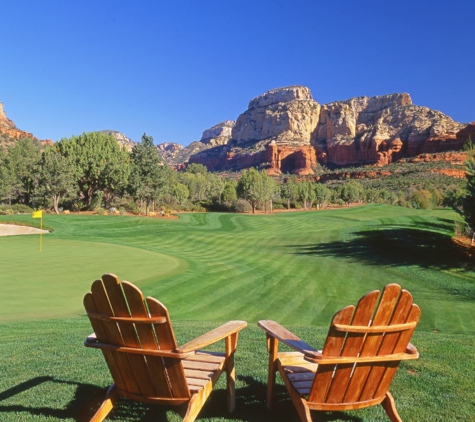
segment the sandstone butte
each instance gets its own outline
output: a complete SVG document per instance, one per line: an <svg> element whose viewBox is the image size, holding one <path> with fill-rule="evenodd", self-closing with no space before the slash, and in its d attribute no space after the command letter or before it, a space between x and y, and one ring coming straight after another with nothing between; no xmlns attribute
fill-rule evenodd
<svg viewBox="0 0 475 422"><path fill-rule="evenodd" d="M421 106L414 105L409 94L403 93L372 97L359 97L322 105L314 100L308 87L293 86L271 90L251 100L246 111L234 121L229 120L204 131L201 139L184 148L180 144L168 143L158 145L166 162L181 169L188 163L204 164L211 171L239 170L253 166L265 167L270 174L293 173L302 175L311 174L319 162L331 167L370 164L382 166L406 157L414 157L420 154L428 154L461 149L470 135L475 142L475 122L469 125L456 122L443 113Z"/></svg>
<svg viewBox="0 0 475 422"><path fill-rule="evenodd" d="M5 113L3 103L0 102L0 141L3 139L6 146L21 138L31 138L37 140L31 133L18 129L12 120L8 119ZM40 143L44 145L53 145L53 142L50 140L41 140Z"/></svg>

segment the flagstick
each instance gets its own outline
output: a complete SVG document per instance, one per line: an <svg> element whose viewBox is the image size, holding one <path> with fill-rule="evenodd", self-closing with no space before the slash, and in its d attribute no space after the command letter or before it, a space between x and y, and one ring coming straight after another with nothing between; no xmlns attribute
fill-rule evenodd
<svg viewBox="0 0 475 422"><path fill-rule="evenodd" d="M42 250L42 217L41 215L40 222L40 231L41 229L40 234L40 253Z"/></svg>

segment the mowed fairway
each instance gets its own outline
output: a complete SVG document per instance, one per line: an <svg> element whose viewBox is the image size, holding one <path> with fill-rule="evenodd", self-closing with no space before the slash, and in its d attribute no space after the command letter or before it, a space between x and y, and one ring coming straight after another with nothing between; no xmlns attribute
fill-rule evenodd
<svg viewBox="0 0 475 422"><path fill-rule="evenodd" d="M81 301L91 282L105 272L114 272L121 278L137 283L144 292L164 302L175 320L224 321L231 319L242 319L252 322L262 319L274 319L284 324L326 326L334 313L342 307L356 302L359 297L370 290L382 288L386 283L398 283L411 292L422 309L420 330L453 333L475 333L475 267L472 260L455 246L450 238L457 215L449 210L427 211L377 205L347 209L267 215L201 214L184 214L177 220L113 216L46 215L43 224L54 231L43 237L43 253L38 252L38 236L0 237L0 286L6 299L0 312L0 321L37 317L82 314ZM37 223L28 216L0 217L0 221Z"/></svg>

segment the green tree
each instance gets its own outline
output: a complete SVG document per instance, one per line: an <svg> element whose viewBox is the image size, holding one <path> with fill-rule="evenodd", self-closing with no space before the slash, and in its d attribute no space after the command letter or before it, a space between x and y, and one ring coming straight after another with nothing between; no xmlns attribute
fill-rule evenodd
<svg viewBox="0 0 475 422"><path fill-rule="evenodd" d="M267 204L269 204L269 209L272 214L273 208L273 200L278 196L279 190L277 183L273 178L269 176L264 169L261 173L260 171L262 190L262 196L261 200L264 205L264 211L267 212Z"/></svg>
<svg viewBox="0 0 475 422"><path fill-rule="evenodd" d="M287 208L290 209L291 203L295 203L299 197L298 186L299 184L295 176L288 176L281 185L281 193L280 191L281 198L287 201Z"/></svg>
<svg viewBox="0 0 475 422"><path fill-rule="evenodd" d="M239 197L247 200L251 205L252 209L252 213L255 213L256 208L258 204L262 201L263 193L262 178L260 173L254 168L249 168L251 169L244 170L241 177L238 182L237 188L237 192Z"/></svg>
<svg viewBox="0 0 475 422"><path fill-rule="evenodd" d="M444 197L443 202L443 206L450 207L459 213L460 213L463 208L463 203L465 195L465 191L462 187L455 184L450 184L452 185L447 186Z"/></svg>
<svg viewBox="0 0 475 422"><path fill-rule="evenodd" d="M141 143L136 144L133 148L131 155L131 172L129 180L129 191L136 199L145 202L146 214L148 215L150 205L162 195L168 191L169 169L162 162L161 157L156 147L153 142L153 138L144 133Z"/></svg>
<svg viewBox="0 0 475 422"><path fill-rule="evenodd" d="M341 190L340 195L341 199L347 204L348 208L352 202L358 202L362 198L363 190L360 184L353 180L344 184Z"/></svg>
<svg viewBox="0 0 475 422"><path fill-rule="evenodd" d="M39 174L37 186L35 190L35 194L44 197L48 198L52 201L55 212L59 215L59 205L61 200L68 197L77 190L76 177L76 168L72 166L70 160L66 157L60 154L57 147L52 147L45 150L42 155L39 167Z"/></svg>
<svg viewBox="0 0 475 422"><path fill-rule="evenodd" d="M475 237L475 152L474 148L470 148L472 149L468 149L467 160L465 164L466 176L466 184L465 193L464 197L462 201L462 214L464 218L466 223L469 227L472 234L472 244L474 243ZM471 139L470 142L471 145Z"/></svg>
<svg viewBox="0 0 475 422"><path fill-rule="evenodd" d="M315 183L314 189L316 198L315 199L317 205L317 209L321 208L326 206L327 201L329 200L331 196L331 192L324 184L320 183Z"/></svg>
<svg viewBox="0 0 475 422"><path fill-rule="evenodd" d="M177 201L179 205L183 206L188 198L189 196L189 191L186 185L185 185L181 183L177 183L173 185L172 189L173 195Z"/></svg>
<svg viewBox="0 0 475 422"><path fill-rule="evenodd" d="M221 200L224 204L228 206L235 202L237 199L236 185L237 185L234 181L227 179L226 181L225 179L224 187L221 196Z"/></svg>
<svg viewBox="0 0 475 422"><path fill-rule="evenodd" d="M128 152L120 146L114 137L100 132L91 132L89 133L84 133L78 136L74 136L69 139L63 139L58 143L58 147L61 154L69 159L76 169L78 177L77 181L80 199L83 200L86 207L91 208L94 199L101 194L107 208L110 202L116 193L119 192L127 186L128 177L130 172L129 163L130 158Z"/></svg>
<svg viewBox="0 0 475 422"><path fill-rule="evenodd" d="M3 201L7 199L11 199L10 195L11 191L9 176L6 166L6 150L2 147L0 147L0 201Z"/></svg>
<svg viewBox="0 0 475 422"><path fill-rule="evenodd" d="M199 174L203 175L207 173L208 173L207 167L201 164L194 163L190 163L186 168L185 172L198 175Z"/></svg>
<svg viewBox="0 0 475 422"><path fill-rule="evenodd" d="M316 197L316 193L314 187L314 183L311 182L307 180L303 180L305 181L300 182L298 186L299 197L302 202L303 202L304 206L305 209L310 208L312 208L313 202L315 201Z"/></svg>
<svg viewBox="0 0 475 422"><path fill-rule="evenodd" d="M6 194L6 198L10 204L14 201L24 203L28 205L32 205L32 198L34 189L36 182L38 166L41 155L39 144L30 138L22 138L13 145L8 148L8 152L4 158L4 167L2 177L4 177L3 186L4 194Z"/></svg>
<svg viewBox="0 0 475 422"><path fill-rule="evenodd" d="M430 191L423 189L413 189L409 195L409 201L412 205L413 208L424 209L431 209L432 205L432 195Z"/></svg>

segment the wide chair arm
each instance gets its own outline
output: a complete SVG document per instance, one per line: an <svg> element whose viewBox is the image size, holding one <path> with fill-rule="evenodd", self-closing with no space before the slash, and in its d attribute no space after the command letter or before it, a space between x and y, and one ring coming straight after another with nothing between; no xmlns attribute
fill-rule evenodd
<svg viewBox="0 0 475 422"><path fill-rule="evenodd" d="M167 350L153 349L137 348L106 343L100 342L97 338L95 333L93 333L87 337L84 343L86 347L112 351L117 352L133 354L138 354L148 356L155 356L179 359L183 359L193 354L193 352L188 352L184 353L180 352Z"/></svg>
<svg viewBox="0 0 475 422"><path fill-rule="evenodd" d="M307 356L314 357L321 356L321 353L308 344L288 330L276 322L269 320L262 320L258 322L258 326L264 330L267 335L279 341L297 351Z"/></svg>
<svg viewBox="0 0 475 422"><path fill-rule="evenodd" d="M228 337L238 333L241 330L247 326L247 322L243 321L230 321L200 336L181 346L176 348L176 352L181 353L188 353L202 348Z"/></svg>

